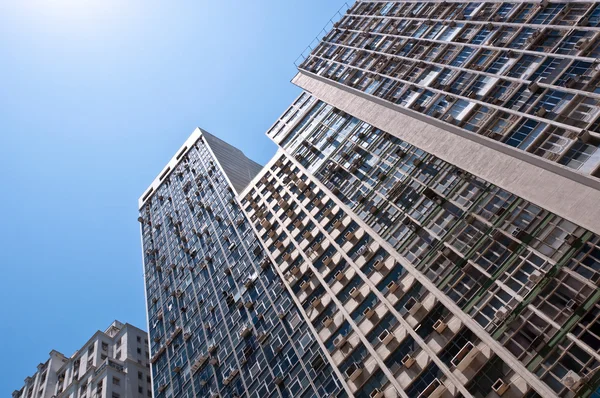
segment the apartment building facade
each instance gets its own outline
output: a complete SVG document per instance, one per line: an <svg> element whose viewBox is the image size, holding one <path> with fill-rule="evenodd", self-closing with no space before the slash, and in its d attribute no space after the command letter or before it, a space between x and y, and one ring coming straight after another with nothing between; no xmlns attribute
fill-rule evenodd
<svg viewBox="0 0 600 398"><path fill-rule="evenodd" d="M39 363L36 374L25 379L25 385L19 390L13 392L12 398L141 398L152 397L151 381L149 365L148 338L146 332L131 325L115 321L104 332L98 331L70 358L54 350L50 352L50 358L44 363Z"/></svg>
<svg viewBox="0 0 600 398"><path fill-rule="evenodd" d="M280 147L275 157L241 194L242 206L284 283L304 316L315 329L319 343L350 396L375 397L600 397L600 214L598 82L600 78L597 56L600 7L599 2L357 1L301 62L294 83L305 90L266 134Z"/></svg>
<svg viewBox="0 0 600 398"><path fill-rule="evenodd" d="M300 314L271 264L239 205L237 195L262 168L237 149L203 130L196 129L142 197L139 202L151 351L151 359L155 397L314 397L337 396L343 389L338 379L332 376L332 368L325 359L308 324Z"/></svg>
<svg viewBox="0 0 600 398"><path fill-rule="evenodd" d="M294 83L305 90L266 134L279 146L276 156L262 169L208 133L196 132L140 200L140 207L155 389L166 396L332 396L425 398L472 397L600 397L600 158L599 101L600 2L591 1L377 1L357 1L323 36L298 67ZM265 338L277 334L276 350ZM284 352L299 364L277 358ZM225 161L218 148L234 155Z"/></svg>

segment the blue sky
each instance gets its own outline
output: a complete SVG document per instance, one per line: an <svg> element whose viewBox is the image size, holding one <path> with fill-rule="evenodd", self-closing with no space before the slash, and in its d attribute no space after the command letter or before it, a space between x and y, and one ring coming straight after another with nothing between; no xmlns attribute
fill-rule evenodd
<svg viewBox="0 0 600 398"><path fill-rule="evenodd" d="M0 0L0 203L1 207L0 258L2 288L0 292L0 348L5 360L1 363L0 396L8 397L54 348L69 356L97 330L106 328L114 318L146 328L139 230L136 203L140 195L197 125L239 147L251 158L263 164L273 155L275 147L263 134L301 91L289 82L295 72L293 62L345 2L338 0L201 0L160 1L156 0Z"/></svg>

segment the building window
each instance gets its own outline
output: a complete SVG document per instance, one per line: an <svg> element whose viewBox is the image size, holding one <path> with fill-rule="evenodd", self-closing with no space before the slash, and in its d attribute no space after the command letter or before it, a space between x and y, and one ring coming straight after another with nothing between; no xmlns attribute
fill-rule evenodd
<svg viewBox="0 0 600 398"><path fill-rule="evenodd" d="M112 394L112 398L120 398L120 395L118 393L114 392Z"/></svg>
<svg viewBox="0 0 600 398"><path fill-rule="evenodd" d="M112 380L113 385L115 385L119 386L120 384L120 379L115 377L113 377Z"/></svg>
<svg viewBox="0 0 600 398"><path fill-rule="evenodd" d="M142 380L143 378L143 374L142 372L138 372L138 379Z"/></svg>
<svg viewBox="0 0 600 398"><path fill-rule="evenodd" d="M141 348L137 348L137 353L139 354L143 353L142 352Z"/></svg>
<svg viewBox="0 0 600 398"><path fill-rule="evenodd" d="M139 336L136 337L138 343L141 343L141 337Z"/></svg>

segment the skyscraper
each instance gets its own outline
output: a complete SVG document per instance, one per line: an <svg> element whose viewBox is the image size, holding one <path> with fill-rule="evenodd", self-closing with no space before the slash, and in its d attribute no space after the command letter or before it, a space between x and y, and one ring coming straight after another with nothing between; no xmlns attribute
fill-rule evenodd
<svg viewBox="0 0 600 398"><path fill-rule="evenodd" d="M596 2L357 1L300 65L294 83L306 90L267 133L280 148L274 158L241 194L242 205L284 284L300 305L300 314L312 325L318 342L349 395L369 397L600 397L600 181L598 67L600 4Z"/></svg>
<svg viewBox="0 0 600 398"><path fill-rule="evenodd" d="M341 386L323 355L307 323L300 315L291 295L284 288L239 205L236 196L262 168L237 149L202 130L197 128L140 199L139 204L150 337L152 369L155 397L313 397L338 396Z"/></svg>
<svg viewBox="0 0 600 398"><path fill-rule="evenodd" d="M12 398L122 398L141 398L152 397L147 333L129 324L114 321L104 332L98 331L76 352L69 358L54 350L50 352L48 361L39 364L34 375L25 379L25 385L19 390L13 392Z"/></svg>

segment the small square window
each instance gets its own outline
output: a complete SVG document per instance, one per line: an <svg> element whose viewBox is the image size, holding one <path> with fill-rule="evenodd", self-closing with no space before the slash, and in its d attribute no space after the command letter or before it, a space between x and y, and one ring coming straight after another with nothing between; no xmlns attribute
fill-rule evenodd
<svg viewBox="0 0 600 398"><path fill-rule="evenodd" d="M116 385L120 385L120 379L115 377L113 377L112 380L113 384Z"/></svg>

